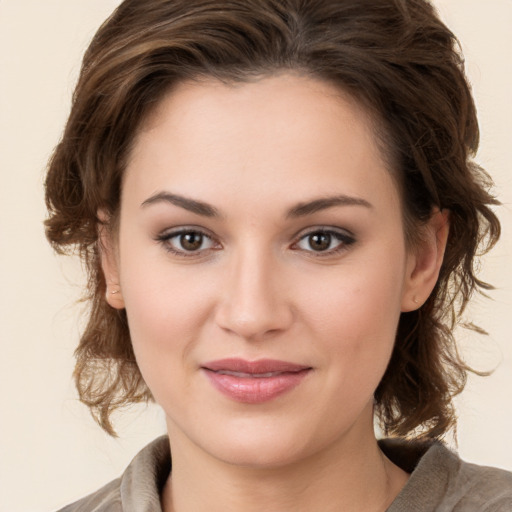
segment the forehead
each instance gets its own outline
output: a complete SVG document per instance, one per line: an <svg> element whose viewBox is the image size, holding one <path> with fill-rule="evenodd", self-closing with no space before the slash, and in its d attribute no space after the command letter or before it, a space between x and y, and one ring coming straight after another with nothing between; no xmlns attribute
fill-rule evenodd
<svg viewBox="0 0 512 512"><path fill-rule="evenodd" d="M272 200L272 191L282 194L284 186L291 201L293 193L325 195L339 184L340 192L356 195L379 187L391 177L375 136L374 124L368 112L349 95L330 84L304 76L282 74L250 82L227 84L212 79L180 83L173 88L145 121L137 134L129 160L125 182L131 182L131 188L150 194L166 186L187 194L192 189L197 194L207 196L219 188L218 200L226 199L228 191L237 191L239 195L260 195Z"/></svg>
<svg viewBox="0 0 512 512"><path fill-rule="evenodd" d="M256 131L261 122L266 123L272 114L274 124L279 117L285 130L291 130L291 123L301 117L308 116L309 123L323 116L322 123L331 121L335 116L339 122L355 124L356 118L358 125L366 130L372 145L375 122L368 110L350 94L341 88L320 79L294 72L284 72L267 76L265 75L245 81L235 81L224 82L214 78L207 77L177 82L142 122L137 135L141 135L156 128L163 123L168 123L172 117L179 119L182 129L188 128L184 121L195 123L200 120L195 115L202 116L204 121L201 125L203 129L208 128L207 122L214 120L213 126L223 121L244 121L246 129L251 123ZM238 113L238 119L233 115L236 109ZM340 107L333 112L333 105ZM216 118L207 118L208 113ZM302 107L297 110L298 103ZM319 115L312 115L313 111ZM192 128L197 129L197 124Z"/></svg>

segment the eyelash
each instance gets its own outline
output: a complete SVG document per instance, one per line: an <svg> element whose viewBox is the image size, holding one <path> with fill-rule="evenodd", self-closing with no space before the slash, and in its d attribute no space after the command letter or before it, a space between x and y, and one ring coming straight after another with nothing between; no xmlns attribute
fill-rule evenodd
<svg viewBox="0 0 512 512"><path fill-rule="evenodd" d="M220 243L216 242L210 234L199 228L193 227L184 227L179 229L162 233L156 237L156 241L162 244L167 252L179 257L186 258L204 256L212 251L218 250L221 246ZM314 235L327 235L329 237L329 247L334 239L339 242L336 247L319 251L302 249L314 257L325 258L336 255L347 250L347 248L356 242L354 236L345 231L338 230L332 228L321 227L312 229L298 237L296 242L291 245L292 249L300 249L299 244ZM199 235L202 237L201 244L206 240L210 240L212 246L205 249L193 250L177 249L171 244L171 240L186 235Z"/></svg>
<svg viewBox="0 0 512 512"><path fill-rule="evenodd" d="M298 241L292 244L292 248L296 247L303 241L314 235L327 235L329 237L329 246L334 239L340 243L334 248L318 251L311 250L306 252L310 253L310 255L314 257L325 258L339 254L347 250L349 246L353 245L356 241L355 237L347 232L331 228L321 227L319 228L314 228L303 234L299 237Z"/></svg>
<svg viewBox="0 0 512 512"><path fill-rule="evenodd" d="M166 251L176 256L185 258L190 257L197 257L205 255L205 251L209 253L214 250L218 250L218 247L212 247L205 249L194 251L195 250L175 249L172 245L170 240L187 235L200 235L202 239L201 243L205 240L210 240L214 246L220 246L220 243L215 243L213 237L203 230L196 227L184 227L178 229L162 233L156 237L156 240L163 245Z"/></svg>

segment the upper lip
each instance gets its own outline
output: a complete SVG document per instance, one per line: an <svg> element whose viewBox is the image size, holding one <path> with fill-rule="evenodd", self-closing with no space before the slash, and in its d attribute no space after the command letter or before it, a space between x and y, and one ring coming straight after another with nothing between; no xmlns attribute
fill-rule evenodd
<svg viewBox="0 0 512 512"><path fill-rule="evenodd" d="M202 368L213 371L225 371L249 374L283 373L286 372L297 372L309 369L312 367L279 360L265 359L250 361L239 358L227 358L208 362L201 365Z"/></svg>

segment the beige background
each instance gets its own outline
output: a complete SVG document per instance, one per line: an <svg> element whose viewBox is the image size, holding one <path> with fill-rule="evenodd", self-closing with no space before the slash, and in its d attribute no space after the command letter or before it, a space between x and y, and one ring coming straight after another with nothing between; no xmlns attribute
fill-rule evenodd
<svg viewBox="0 0 512 512"><path fill-rule="evenodd" d="M119 474L139 447L165 430L161 413L155 406L147 410L135 409L118 423L121 439L112 440L102 433L76 399L71 380L72 354L80 327L80 308L72 304L79 297L80 268L74 260L54 257L44 238L42 223L45 214L42 187L45 163L59 137L64 123L81 56L98 25L118 2L113 0L0 0L0 343L0 512L51 511L89 492ZM460 454L470 461L512 469L512 346L510 322L512 314L512 208L511 138L512 102L512 0L435 0L443 16L462 41L480 115L482 132L482 145L479 160L495 178L503 206L499 210L504 230L502 243L487 260L482 275L498 287L491 301L478 300L473 310L473 319L491 333L488 338L460 332L461 347L471 362L483 367L499 365L494 375L486 379L472 378L463 397L458 400L460 419L458 436Z"/></svg>

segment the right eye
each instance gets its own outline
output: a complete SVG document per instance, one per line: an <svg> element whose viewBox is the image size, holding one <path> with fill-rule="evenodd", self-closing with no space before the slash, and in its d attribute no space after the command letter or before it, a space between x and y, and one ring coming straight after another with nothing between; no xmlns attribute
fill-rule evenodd
<svg viewBox="0 0 512 512"><path fill-rule="evenodd" d="M176 255L185 257L190 256L194 256L210 250L218 248L219 244L215 242L212 238L205 233L196 229L182 229L175 231L167 232L159 236L158 239L164 246L166 250Z"/></svg>
<svg viewBox="0 0 512 512"><path fill-rule="evenodd" d="M355 238L344 231L337 229L326 227L318 227L301 236L297 242L293 244L292 248L305 251L319 257L335 256L348 249L348 247L355 243Z"/></svg>

